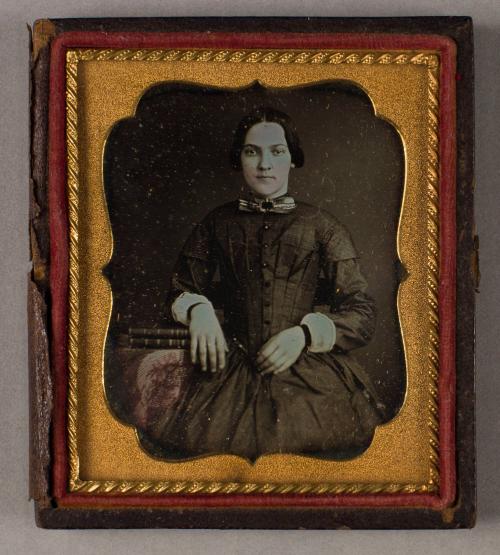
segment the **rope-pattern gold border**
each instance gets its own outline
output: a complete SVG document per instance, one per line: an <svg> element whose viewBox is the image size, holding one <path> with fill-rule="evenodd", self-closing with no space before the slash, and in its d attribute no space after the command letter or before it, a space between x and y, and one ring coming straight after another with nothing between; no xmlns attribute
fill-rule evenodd
<svg viewBox="0 0 500 555"><path fill-rule="evenodd" d="M68 362L69 368L68 391L68 419L67 423L70 470L70 480L71 484L79 477L79 463L77 447L77 386L78 352L79 310L79 264L78 241L79 207L79 174L78 151L78 134L77 123L78 119L77 100L77 82L78 56L75 52L69 51L66 56L66 138L67 160L67 181L69 224L69 314L68 337Z"/></svg>
<svg viewBox="0 0 500 555"><path fill-rule="evenodd" d="M439 65L437 55L426 52L386 52L378 53L358 51L340 52L335 51L271 50L214 50L196 49L192 50L180 49L161 50L143 49L82 49L73 51L77 58L82 61L143 61L188 62L279 63L289 64L293 63L304 64L406 64L425 65L430 68L435 68Z"/></svg>
<svg viewBox="0 0 500 555"><path fill-rule="evenodd" d="M438 259L439 251L438 202L439 158L438 148L439 78L439 60L437 54L426 52L387 52L379 53L355 51L346 52L326 51L177 50L83 49L68 51L66 62L66 132L68 175L68 197L70 230L69 345L68 434L70 477L69 482L70 491L79 493L128 494L304 494L369 494L434 493L439 492L439 418L438 395L439 346L438 309ZM357 64L412 64L426 66L428 71L428 157L427 196L428 226L427 249L429 317L431 322L430 341L431 347L428 358L429 388L430 473L428 482L423 484L363 483L349 484L315 483L261 483L170 481L85 481L79 479L79 463L77 445L77 389L79 308L78 301L78 190L77 72L79 61L160 61L242 63Z"/></svg>
<svg viewBox="0 0 500 555"><path fill-rule="evenodd" d="M71 482L71 491L80 493L139 494L222 494L304 494L312 495L371 494L431 493L436 491L435 487L428 484L393 484L389 483L369 484L298 483L281 484L277 483L256 483L185 481L172 482L126 481L87 481L77 480Z"/></svg>
<svg viewBox="0 0 500 555"><path fill-rule="evenodd" d="M438 192L439 180L439 136L438 132L439 120L439 81L438 68L434 66L429 68L428 75L428 154L427 163L428 167L427 180L427 260L428 280L427 285L430 328L428 364L428 372L430 377L429 398L428 406L429 412L428 422L430 435L430 469L429 484L439 484L439 408L438 404L439 339L438 293L439 273L439 196Z"/></svg>

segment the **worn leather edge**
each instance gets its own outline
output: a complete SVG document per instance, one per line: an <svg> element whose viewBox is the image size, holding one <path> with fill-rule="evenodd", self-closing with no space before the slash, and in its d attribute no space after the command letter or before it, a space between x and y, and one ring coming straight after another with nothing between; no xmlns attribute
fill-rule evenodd
<svg viewBox="0 0 500 555"><path fill-rule="evenodd" d="M49 256L48 210L47 195L47 125L49 49L46 38L41 40L38 32L40 26L35 24L34 36L30 36L30 171L29 190L30 194L29 227L31 270L28 274L28 336L30 387L30 497L34 499L38 508L43 509L51 506L50 485L50 471L51 463L50 440L53 388L50 369L48 316L49 292L48 288Z"/></svg>
<svg viewBox="0 0 500 555"><path fill-rule="evenodd" d="M457 223L457 297L456 360L457 370L456 393L456 422L457 496L455 505L443 516L456 525L471 528L475 525L477 501L476 494L475 398L475 297L479 284L479 254L474 215L474 67L473 28L471 20L457 27L455 39L460 47L457 68Z"/></svg>
<svg viewBox="0 0 500 555"><path fill-rule="evenodd" d="M263 507L250 509L241 507L227 508L172 508L168 509L120 508L106 509L97 507L92 509L73 508L69 509L43 509L39 511L39 525L50 529L88 529L103 528L126 529L162 528L247 529L280 529L289 530L304 529L338 530L361 529L371 530L384 529L452 529L464 527L454 522L443 522L440 512L422 508L385 508L381 509L365 508L279 508Z"/></svg>
<svg viewBox="0 0 500 555"><path fill-rule="evenodd" d="M41 49L48 45L56 33L55 24L50 20L46 19L36 20L33 26L32 43L30 48L32 60L36 61L39 53Z"/></svg>

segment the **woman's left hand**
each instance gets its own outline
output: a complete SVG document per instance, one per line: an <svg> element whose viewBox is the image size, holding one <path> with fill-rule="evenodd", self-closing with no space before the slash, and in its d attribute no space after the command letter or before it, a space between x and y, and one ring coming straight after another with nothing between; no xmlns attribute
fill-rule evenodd
<svg viewBox="0 0 500 555"><path fill-rule="evenodd" d="M272 373L277 374L286 370L296 362L303 350L306 342L304 332L300 326L297 326L287 329L271 337L261 348L257 356L256 362L263 375Z"/></svg>

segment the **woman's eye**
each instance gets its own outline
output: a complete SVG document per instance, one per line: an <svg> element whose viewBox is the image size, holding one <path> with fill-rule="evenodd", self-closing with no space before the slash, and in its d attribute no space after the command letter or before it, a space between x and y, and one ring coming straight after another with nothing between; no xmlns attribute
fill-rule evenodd
<svg viewBox="0 0 500 555"><path fill-rule="evenodd" d="M256 153L255 149L246 147L243 151L243 152L245 156L255 156L256 154Z"/></svg>
<svg viewBox="0 0 500 555"><path fill-rule="evenodd" d="M278 156L284 155L287 152L285 148L278 148L273 150L273 155Z"/></svg>

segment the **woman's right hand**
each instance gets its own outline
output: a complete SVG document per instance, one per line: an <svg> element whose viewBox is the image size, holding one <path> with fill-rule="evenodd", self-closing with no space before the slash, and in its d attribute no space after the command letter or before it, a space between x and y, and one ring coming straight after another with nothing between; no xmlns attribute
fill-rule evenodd
<svg viewBox="0 0 500 555"><path fill-rule="evenodd" d="M228 349L224 335L221 327L212 305L207 303L202 303L195 306L191 309L189 328L191 343L191 360L193 364L199 362L203 371L208 369L208 362L211 371L214 372L218 369L224 369L226 362L226 353Z"/></svg>

